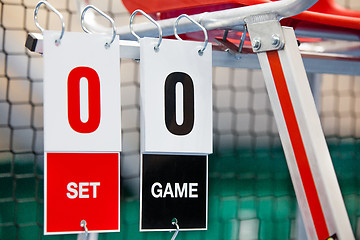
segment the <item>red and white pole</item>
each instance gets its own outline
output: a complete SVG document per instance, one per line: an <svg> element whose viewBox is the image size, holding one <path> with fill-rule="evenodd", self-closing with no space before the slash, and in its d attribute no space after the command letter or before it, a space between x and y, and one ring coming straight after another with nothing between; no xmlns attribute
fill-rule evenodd
<svg viewBox="0 0 360 240"><path fill-rule="evenodd" d="M349 240L355 239L351 227L326 142L314 101L311 92L304 66L298 48L293 28L282 27L285 45L283 49L259 52L258 57L264 75L265 81L287 162L309 240L314 239L324 240L329 238Z"/></svg>

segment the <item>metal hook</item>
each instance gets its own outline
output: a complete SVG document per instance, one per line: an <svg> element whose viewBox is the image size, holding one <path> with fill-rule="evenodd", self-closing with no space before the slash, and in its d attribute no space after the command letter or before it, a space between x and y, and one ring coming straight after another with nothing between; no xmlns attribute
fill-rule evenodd
<svg viewBox="0 0 360 240"><path fill-rule="evenodd" d="M81 26L83 30L87 33L93 33L87 29L84 24L85 15L86 13L90 8L94 10L104 17L110 22L112 26L113 32L112 38L110 42L106 42L105 45L106 49L107 47L108 49L113 42L116 36L116 29L115 24L113 19L102 11L96 7L92 5L87 5L83 10L81 16Z"/></svg>
<svg viewBox="0 0 360 240"><path fill-rule="evenodd" d="M198 51L200 56L202 55L206 48L208 43L208 36L207 31L204 27L189 16L186 14L181 14L176 20L173 29L174 29L174 33L175 37L179 40L182 40L179 36L177 32L177 27L179 22L181 18L185 17L186 18L193 23L199 27L204 33L205 41L204 39L204 44L203 48Z"/></svg>
<svg viewBox="0 0 360 240"><path fill-rule="evenodd" d="M177 236L180 229L179 230L178 220L175 218L173 218L171 222L172 224L176 226L176 230L174 234L171 239L171 240L175 240Z"/></svg>
<svg viewBox="0 0 360 240"><path fill-rule="evenodd" d="M146 17L146 18L154 24L155 24L158 30L159 34L159 40L156 46L154 47L155 51L158 51L162 41L162 31L161 27L156 21L143 11L139 9L137 9L131 14L130 21L130 30L132 35L136 37L139 42L140 37L137 35L133 29L133 21L136 14L139 13Z"/></svg>
<svg viewBox="0 0 360 240"><path fill-rule="evenodd" d="M84 239L82 240L87 240L88 234L88 230L86 224L87 226L87 222L84 220L83 219L80 223L80 225L83 229L84 227L85 232Z"/></svg>
<svg viewBox="0 0 360 240"><path fill-rule="evenodd" d="M38 22L37 15L38 17L38 12L41 5L44 4L52 11L59 16L60 19L62 24L62 30L59 39L55 40L55 44L58 46L60 44L61 40L63 37L65 30L65 24L64 19L61 13L54 8L51 4L46 1L41 1L36 5L34 13L34 19L36 27L43 33L46 30L40 26Z"/></svg>
<svg viewBox="0 0 360 240"><path fill-rule="evenodd" d="M247 28L245 24L244 26L244 30L242 34L239 46L238 52L241 53L242 51L245 40L247 33Z"/></svg>

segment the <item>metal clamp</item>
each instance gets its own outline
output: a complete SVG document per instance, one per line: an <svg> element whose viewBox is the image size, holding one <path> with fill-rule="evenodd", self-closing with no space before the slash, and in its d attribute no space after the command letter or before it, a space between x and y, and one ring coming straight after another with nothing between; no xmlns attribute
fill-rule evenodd
<svg viewBox="0 0 360 240"><path fill-rule="evenodd" d="M179 40L182 40L179 36L177 32L178 22L179 24L180 19L184 17L188 19L190 21L196 25L204 32L204 36L205 38L203 48L198 51L199 53L199 55L203 55L203 53L205 50L207 46L208 42L208 36L207 31L204 27L189 16L186 14L181 14L176 20L173 29L174 29L174 33L175 37Z"/></svg>
<svg viewBox="0 0 360 240"><path fill-rule="evenodd" d="M143 11L139 9L136 9L131 15L130 19L130 23L129 25L131 34L137 38L138 41L140 38L135 32L133 29L133 21L136 14L139 13L146 17L146 18L154 24L155 24L158 30L159 35L159 39L157 44L154 48L155 51L158 51L162 41L162 30L160 26L156 21Z"/></svg>
<svg viewBox="0 0 360 240"><path fill-rule="evenodd" d="M61 40L63 37L65 30L65 24L64 19L61 13L54 8L51 4L46 1L41 1L36 5L34 13L34 19L36 27L43 33L46 30L40 26L38 22L37 15L38 17L38 12L41 5L44 4L52 11L59 16L60 19L62 24L62 30L60 35L58 39L54 41L57 46L60 45Z"/></svg>
<svg viewBox="0 0 360 240"><path fill-rule="evenodd" d="M87 5L83 10L81 16L81 26L83 30L87 33L93 33L86 28L84 23L85 19L85 15L86 13L90 8L94 10L104 17L110 22L112 26L113 32L112 38L110 42L106 42L105 45L106 49L107 47L108 49L113 42L116 36L116 27L113 19L109 16L103 12L99 9L92 5Z"/></svg>
<svg viewBox="0 0 360 240"><path fill-rule="evenodd" d="M276 20L277 16L272 14L260 16L252 16L245 19L250 37L252 45L253 50L255 53L275 50L279 50L283 48L285 43L281 25L277 19Z"/></svg>
<svg viewBox="0 0 360 240"><path fill-rule="evenodd" d="M175 218L173 218L171 222L172 224L176 226L176 229L174 234L171 239L171 240L175 240L177 236L180 229L179 230L178 220Z"/></svg>

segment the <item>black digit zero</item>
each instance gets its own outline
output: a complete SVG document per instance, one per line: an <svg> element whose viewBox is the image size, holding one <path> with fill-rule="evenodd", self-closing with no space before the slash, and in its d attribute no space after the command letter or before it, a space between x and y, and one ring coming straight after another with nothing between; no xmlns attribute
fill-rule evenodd
<svg viewBox="0 0 360 240"><path fill-rule="evenodd" d="M194 87L192 79L188 74L181 72L173 72L166 77L164 90L165 92L165 123L167 128L172 134L177 135L185 135L189 134L192 130L194 125ZM176 121L176 83L181 83L183 87L183 122L179 125Z"/></svg>

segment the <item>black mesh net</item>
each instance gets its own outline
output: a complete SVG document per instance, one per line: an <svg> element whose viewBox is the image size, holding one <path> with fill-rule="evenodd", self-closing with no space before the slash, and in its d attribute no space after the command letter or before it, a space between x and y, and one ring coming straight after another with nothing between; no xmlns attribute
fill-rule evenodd
<svg viewBox="0 0 360 240"><path fill-rule="evenodd" d="M296 200L261 72L256 70L221 68L213 68L214 124L214 152L209 161L209 224L208 231L191 232L181 232L176 239L297 239L299 221ZM53 236L43 236L43 97L42 89L43 59L41 55L29 52L24 46L27 33L38 32L33 19L33 12L37 1L29 0L0 0L1 19L0 24L0 240L25 239L76 239L77 235ZM355 236L360 239L360 186L359 170L360 132L360 78L352 76L321 75L320 99L321 119ZM139 233L139 96L138 63L128 60L122 60L121 65L122 106L123 122L123 151L121 155L121 233L98 234L98 239L169 239L173 235L167 232L157 233ZM68 31L82 31L75 1L54 1L50 3L64 15ZM129 15L119 0L93 1L93 4L112 15L118 26L128 24ZM42 7L39 14L39 22L45 29L59 29L58 17ZM349 6L358 4L354 1L345 3Z"/></svg>

